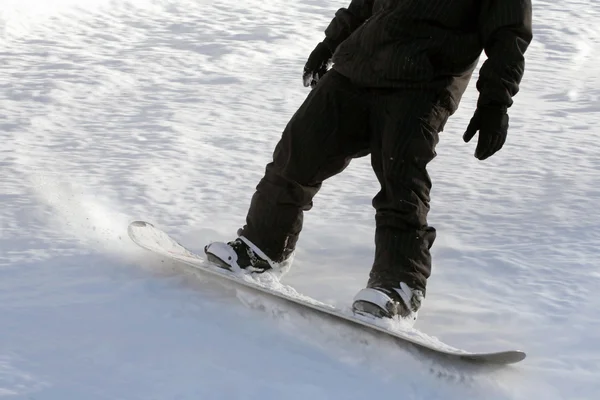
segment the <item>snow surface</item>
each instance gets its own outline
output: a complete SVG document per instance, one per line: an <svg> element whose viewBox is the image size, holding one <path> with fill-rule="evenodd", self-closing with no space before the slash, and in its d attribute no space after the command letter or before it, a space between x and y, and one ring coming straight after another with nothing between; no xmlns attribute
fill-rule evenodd
<svg viewBox="0 0 600 400"><path fill-rule="evenodd" d="M130 0L0 0L0 166L0 397L31 399L361 399L375 396L426 399L597 399L600 392L600 272L596 266L600 249L600 130L600 27L600 5L593 0L534 1L535 37L528 53L526 75L512 110L508 144L499 154L482 163L471 157L476 143L464 144L460 138L472 113L477 95L472 84L459 110L447 125L430 170L434 183L431 223L439 229L434 251L434 270L416 327L452 345L472 350L524 349L530 357L512 368L484 369L447 365L360 333L316 322L294 311L253 304L253 296L183 269L137 248L126 238L127 223L137 218L152 221L197 251L209 240L230 239L243 221L249 199L284 125L308 93L301 83L302 66L336 9L347 4L336 1ZM367 158L326 183L309 214L294 266L284 282L321 301L345 306L366 281L372 257L374 223L370 200L378 189Z"/></svg>

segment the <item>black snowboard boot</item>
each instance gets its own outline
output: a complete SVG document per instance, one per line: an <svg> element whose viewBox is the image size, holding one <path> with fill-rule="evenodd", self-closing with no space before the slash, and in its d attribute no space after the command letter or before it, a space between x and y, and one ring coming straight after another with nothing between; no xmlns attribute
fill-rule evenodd
<svg viewBox="0 0 600 400"><path fill-rule="evenodd" d="M424 298L423 294L421 290L413 290L402 281L398 288L390 287L375 287L362 289L354 298L353 307L354 312L360 314L374 316L380 318L400 318L414 324L417 318L418 311Z"/></svg>
<svg viewBox="0 0 600 400"><path fill-rule="evenodd" d="M243 270L250 273L261 273L268 272L278 279L279 279L288 272L293 261L293 253L285 260L281 262L274 262L249 240L241 235L240 237L228 243L222 242L213 242L206 246L204 250L209 261L226 269L233 271L239 271Z"/></svg>

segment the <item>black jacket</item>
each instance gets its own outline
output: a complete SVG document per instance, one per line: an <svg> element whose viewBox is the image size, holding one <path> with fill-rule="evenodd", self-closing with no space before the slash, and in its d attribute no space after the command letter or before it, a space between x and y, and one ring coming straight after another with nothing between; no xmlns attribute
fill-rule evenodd
<svg viewBox="0 0 600 400"><path fill-rule="evenodd" d="M335 53L333 59L335 69L359 85L370 87L429 88L440 91L440 100L451 112L455 111L466 88L483 49L488 57L481 69L477 87L480 93L478 104L507 108L512 105L512 98L518 91L520 82L524 72L524 54L532 38L532 9L531 0L353 0L348 8L340 9L327 29L325 42Z"/></svg>

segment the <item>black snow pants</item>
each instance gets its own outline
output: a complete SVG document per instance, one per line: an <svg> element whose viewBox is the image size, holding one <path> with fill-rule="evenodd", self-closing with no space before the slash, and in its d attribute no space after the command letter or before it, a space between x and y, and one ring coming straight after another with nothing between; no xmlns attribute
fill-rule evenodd
<svg viewBox="0 0 600 400"><path fill-rule="evenodd" d="M381 191L372 199L376 212L375 255L368 286L397 286L401 281L416 289L424 290L431 271L430 249L435 238L435 228L428 226L426 218L429 210L431 182L425 166L434 158L438 136L450 113L438 104L437 94L432 91L401 89L378 89L358 87L338 72L331 70L321 80L288 123L275 149L272 162L267 165L264 177L260 181L252 198L245 226L239 233L248 238L275 261L283 260L293 251L302 228L303 212L312 209L312 200L325 180L343 171L352 159L370 154L372 167L381 185Z"/></svg>

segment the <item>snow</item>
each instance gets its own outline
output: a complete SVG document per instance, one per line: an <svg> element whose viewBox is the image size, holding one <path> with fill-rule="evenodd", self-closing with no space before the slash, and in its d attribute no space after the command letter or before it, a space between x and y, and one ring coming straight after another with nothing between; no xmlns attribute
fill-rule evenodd
<svg viewBox="0 0 600 400"><path fill-rule="evenodd" d="M447 125L430 170L434 183L430 222L438 229L433 274L416 327L452 345L470 350L524 349L529 354L525 362L509 368L485 369L448 365L354 331L316 321L287 309L253 307L252 296L188 271L136 248L127 238L126 225L134 219L150 220L196 251L210 240L231 238L242 222L252 193L284 125L308 93L301 83L302 66L340 3L336 1L128 0L0 0L0 128L3 138L0 150L0 396L9 398L172 399L224 398L247 399L360 399L376 395L421 399L595 399L600 389L600 297L600 274L596 267L600 243L600 162L599 99L600 4L586 0L534 1L535 38L527 54L526 76L511 112L510 138L502 151L483 163L471 157L476 143L463 144L461 137L474 108L477 94L472 84L459 110ZM367 159L360 159L324 186L306 220L295 263L284 282L321 301L345 307L365 284L372 257L374 220L370 200L378 189Z"/></svg>

